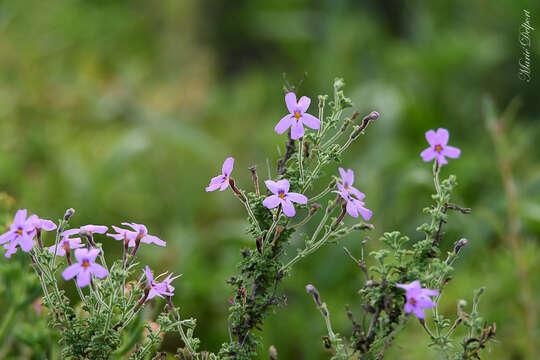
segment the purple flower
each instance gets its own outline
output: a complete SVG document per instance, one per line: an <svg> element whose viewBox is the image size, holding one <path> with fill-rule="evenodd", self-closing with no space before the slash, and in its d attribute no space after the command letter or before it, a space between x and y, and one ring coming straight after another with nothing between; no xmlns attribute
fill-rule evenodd
<svg viewBox="0 0 540 360"><path fill-rule="evenodd" d="M90 225L86 225L79 228L79 232L82 231L87 231L93 234L95 233L100 234L104 234L108 229L108 227L107 226L99 225L94 225L88 224Z"/></svg>
<svg viewBox="0 0 540 360"><path fill-rule="evenodd" d="M112 227L118 234L113 234L107 233L107 235L117 240L122 240L127 239L129 242L128 247L135 247L137 244L137 239L141 242L149 244L153 243L159 246L166 246L166 242L153 235L149 235L146 226L141 224L123 222L122 225L131 227L135 231L124 229L119 227L113 226Z"/></svg>
<svg viewBox="0 0 540 360"><path fill-rule="evenodd" d="M10 243L3 246L7 250L4 256L9 257L17 251L17 245L19 245L24 252L29 252L32 248L35 242L33 239L36 233L34 221L35 223L37 216L35 218L31 217L27 219L27 209L22 209L17 211L9 231L1 235L0 236L0 244Z"/></svg>
<svg viewBox="0 0 540 360"><path fill-rule="evenodd" d="M358 199L353 197L351 193L349 192L351 188L349 186L349 191L346 190L345 187L338 182L337 186L339 190L334 192L340 195L346 202L346 210L349 215L355 218L357 218L359 214L367 221L372 217L372 211L364 207L365 203L361 200L365 198L364 194L358 191Z"/></svg>
<svg viewBox="0 0 540 360"><path fill-rule="evenodd" d="M49 220L44 219L40 219L37 215L31 215L28 219L28 221L31 221L36 229L48 231L51 231L57 228L56 224L53 222Z"/></svg>
<svg viewBox="0 0 540 360"><path fill-rule="evenodd" d="M289 192L290 185L288 179L283 179L276 182L270 180L266 180L265 183L267 187L274 195L270 195L263 201L263 205L271 210L281 204L284 214L289 217L293 217L295 214L295 210L294 205L291 203L294 202L301 204L307 204L307 197L299 193Z"/></svg>
<svg viewBox="0 0 540 360"><path fill-rule="evenodd" d="M352 185L354 181L354 172L350 169L349 168L346 172L343 168L339 168L339 170L342 180L342 186L343 190L355 196L360 200L364 198L365 194L359 191L359 190L352 186ZM339 184L338 187L339 189Z"/></svg>
<svg viewBox="0 0 540 360"><path fill-rule="evenodd" d="M406 302L404 307L405 312L409 314L413 311L418 319L424 319L425 317L424 311L421 309L428 309L437 305L431 300L430 296L435 296L439 294L439 290L433 290L425 288L422 288L419 281L416 280L408 284L396 284L396 286L406 290Z"/></svg>
<svg viewBox="0 0 540 360"><path fill-rule="evenodd" d="M84 287L90 284L91 279L91 275L101 279L108 275L107 269L96 263L95 260L101 249L93 249L89 250L84 248L75 250L75 257L77 262L67 267L62 274L65 280L69 280L77 276L77 285L80 287Z"/></svg>
<svg viewBox="0 0 540 360"><path fill-rule="evenodd" d="M69 238L69 236L78 233L78 229L71 229L61 233L62 239L57 245L53 245L48 248L49 252L54 254L56 248L56 256L65 256L70 250L84 247L85 245L81 243L81 239L79 237L75 238Z"/></svg>
<svg viewBox="0 0 540 360"><path fill-rule="evenodd" d="M169 297L174 295L174 287L170 283L175 279L179 277L180 275L173 277L170 273L164 281L159 283L154 280L153 275L148 265L144 268L144 273L147 279L150 289L146 300L150 300L156 296L163 298L168 295Z"/></svg>
<svg viewBox="0 0 540 360"><path fill-rule="evenodd" d="M425 135L428 142L431 145L420 154L423 160L426 162L430 161L436 158L438 164L443 165L448 163L445 157L455 158L459 157L461 152L458 148L447 145L449 137L449 133L447 129L440 128L436 131L432 130L427 131Z"/></svg>
<svg viewBox="0 0 540 360"><path fill-rule="evenodd" d="M319 119L312 115L306 113L311 101L311 99L303 95L297 103L295 93L290 92L285 95L286 105L290 113L282 118L275 127L275 131L279 134L284 133L291 126L291 138L294 140L298 139L304 136L304 124L312 129L319 129L321 124Z"/></svg>
<svg viewBox="0 0 540 360"><path fill-rule="evenodd" d="M220 191L224 191L229 185L230 175L233 169L234 163L234 158L230 157L223 162L222 168L222 174L215 177L211 179L210 184L205 189L207 192L216 191L219 187Z"/></svg>

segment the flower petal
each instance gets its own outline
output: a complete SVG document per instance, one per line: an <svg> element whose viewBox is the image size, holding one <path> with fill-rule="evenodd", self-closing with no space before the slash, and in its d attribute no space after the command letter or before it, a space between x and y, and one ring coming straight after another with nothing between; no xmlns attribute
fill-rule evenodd
<svg viewBox="0 0 540 360"><path fill-rule="evenodd" d="M297 108L302 114L306 112L309 107L311 100L310 98L306 96L302 96L298 101L296 108L297 106Z"/></svg>
<svg viewBox="0 0 540 360"><path fill-rule="evenodd" d="M280 199L278 195L271 195L269 196L263 200L263 205L269 209L272 209L276 207L280 204Z"/></svg>
<svg viewBox="0 0 540 360"><path fill-rule="evenodd" d="M438 290L425 289L422 289L422 295L427 296L436 296L440 293L439 292Z"/></svg>
<svg viewBox="0 0 540 360"><path fill-rule="evenodd" d="M80 238L72 238L68 240L70 249L75 249L80 248L85 246L85 244L82 244Z"/></svg>
<svg viewBox="0 0 540 360"><path fill-rule="evenodd" d="M282 118L275 127L274 129L276 133L281 134L282 134L294 123L293 119L294 117L290 114L288 114Z"/></svg>
<svg viewBox="0 0 540 360"><path fill-rule="evenodd" d="M439 128L437 131L436 136L437 134L438 139L440 142L439 144L443 146L445 146L448 142L449 137L449 133L447 129L443 128Z"/></svg>
<svg viewBox="0 0 540 360"><path fill-rule="evenodd" d="M416 317L420 319L424 319L425 318L425 314L423 310L419 307L414 307L413 310Z"/></svg>
<svg viewBox="0 0 540 360"><path fill-rule="evenodd" d="M366 195L354 187L350 186L349 189L349 193L350 193L355 196L356 196L358 200L360 200L364 199Z"/></svg>
<svg viewBox="0 0 540 360"><path fill-rule="evenodd" d="M293 123L291 127L291 139L296 140L304 136L304 129L301 121L293 121Z"/></svg>
<svg viewBox="0 0 540 360"><path fill-rule="evenodd" d="M81 230L85 230L90 232L93 233L101 234L105 233L108 229L108 227L107 226L93 225L85 225L80 228Z"/></svg>
<svg viewBox="0 0 540 360"><path fill-rule="evenodd" d="M340 174L341 178L343 182L346 182L347 174L347 173L344 169L340 167L338 170Z"/></svg>
<svg viewBox="0 0 540 360"><path fill-rule="evenodd" d="M301 115L300 121L307 126L312 129L319 129L321 124L320 120L318 119L314 116L310 114L306 113L305 113Z"/></svg>
<svg viewBox="0 0 540 360"><path fill-rule="evenodd" d="M82 267L78 262L67 267L62 273L62 275L65 280L69 280L76 276L80 271L81 271Z"/></svg>
<svg viewBox="0 0 540 360"><path fill-rule="evenodd" d="M265 180L265 184L266 186L272 193L277 194L279 191L279 187L277 183L271 180Z"/></svg>
<svg viewBox="0 0 540 360"><path fill-rule="evenodd" d="M445 155L439 154L437 154L437 161L439 164L440 165L444 165L448 163L448 162L444 156Z"/></svg>
<svg viewBox="0 0 540 360"><path fill-rule="evenodd" d="M440 145L440 141L438 136L437 135L434 130L428 130L425 134L426 139L431 146Z"/></svg>
<svg viewBox="0 0 540 360"><path fill-rule="evenodd" d="M86 258L88 254L88 249L85 248L75 249L75 254L74 254L77 261L81 263L83 262L84 258Z"/></svg>
<svg viewBox="0 0 540 360"><path fill-rule="evenodd" d="M430 147L422 151L420 155L425 162L428 162L434 159L437 154L433 149L434 148Z"/></svg>
<svg viewBox="0 0 540 360"><path fill-rule="evenodd" d="M461 150L455 147L446 145L448 146L444 146L442 151L442 155L447 156L451 158L459 158L461 151Z"/></svg>
<svg viewBox="0 0 540 360"><path fill-rule="evenodd" d="M106 268L101 265L94 263L88 268L91 273L98 278L102 279L106 277L108 274L108 272Z"/></svg>
<svg viewBox="0 0 540 360"><path fill-rule="evenodd" d="M290 113L293 114L296 110L297 107L296 96L294 92L290 92L285 95L285 99L286 105Z"/></svg>
<svg viewBox="0 0 540 360"><path fill-rule="evenodd" d="M56 249L56 255L59 256L64 256L66 255L66 251L65 250L61 244L60 242L57 246L55 245L48 247L48 251L53 254L55 253L55 247Z"/></svg>
<svg viewBox="0 0 540 360"><path fill-rule="evenodd" d="M9 241L14 237L14 233L11 231L9 231L1 235L0 236L0 245L5 243Z"/></svg>
<svg viewBox="0 0 540 360"><path fill-rule="evenodd" d="M286 198L291 201L294 202L301 204L307 204L308 199L307 197L303 195L298 193L290 192L291 193L287 193Z"/></svg>
<svg viewBox="0 0 540 360"><path fill-rule="evenodd" d="M91 263L95 262L95 260L100 252L100 249L92 248L94 249L91 249L87 252L87 256L89 260Z"/></svg>
<svg viewBox="0 0 540 360"><path fill-rule="evenodd" d="M290 201L286 199L286 200L281 201L283 213L288 217L293 217L295 214L295 210L294 206L291 201Z"/></svg>
<svg viewBox="0 0 540 360"><path fill-rule="evenodd" d="M223 191L227 189L229 185L229 181L227 180L223 182L220 186L220 191Z"/></svg>
<svg viewBox="0 0 540 360"><path fill-rule="evenodd" d="M21 225L26 221L27 211L26 209L21 209L17 211L13 222L14 224Z"/></svg>
<svg viewBox="0 0 540 360"><path fill-rule="evenodd" d="M406 302L404 306L404 310L405 312L410 314L413 310L413 306L408 302Z"/></svg>
<svg viewBox="0 0 540 360"><path fill-rule="evenodd" d="M156 245L164 247L166 246L166 242L155 236L150 235L146 235L141 241L144 242L156 244Z"/></svg>
<svg viewBox="0 0 540 360"><path fill-rule="evenodd" d="M233 169L234 165L234 158L232 157L228 157L224 162L222 166L222 174L226 176L230 175Z"/></svg>
<svg viewBox="0 0 540 360"><path fill-rule="evenodd" d="M4 249L6 249L5 257L8 258L10 258L12 254L16 253L18 248L17 247L18 242L16 241L12 241L11 243L4 245Z"/></svg>
<svg viewBox="0 0 540 360"><path fill-rule="evenodd" d="M47 231L51 231L57 228L56 224L52 221L49 220L41 219L41 223L40 225L43 230Z"/></svg>
<svg viewBox="0 0 540 360"><path fill-rule="evenodd" d="M347 201L346 209L348 214L353 217L356 218L358 217L358 210L353 201Z"/></svg>
<svg viewBox="0 0 540 360"><path fill-rule="evenodd" d="M25 252L29 252L32 248L35 242L33 240L33 236L28 235L23 233L23 235L19 238L19 242L21 249Z"/></svg>
<svg viewBox="0 0 540 360"><path fill-rule="evenodd" d="M349 185L352 185L354 182L354 173L352 169L348 169L347 172L347 180L349 183Z"/></svg>
<svg viewBox="0 0 540 360"><path fill-rule="evenodd" d="M91 277L89 272L90 271L82 269L78 274L77 279L77 285L82 288L90 284Z"/></svg>
<svg viewBox="0 0 540 360"><path fill-rule="evenodd" d="M435 307L437 305L431 299L423 297L419 297L417 300L417 305L422 308L426 308L427 309Z"/></svg>
<svg viewBox="0 0 540 360"><path fill-rule="evenodd" d="M408 284L403 284L397 283L396 286L403 289L407 291L412 290L416 290L421 288L420 282L417 280L414 281Z"/></svg>
<svg viewBox="0 0 540 360"><path fill-rule="evenodd" d="M153 279L153 275L148 265L146 265L143 271L146 277L149 284L152 283Z"/></svg>
<svg viewBox="0 0 540 360"><path fill-rule="evenodd" d="M276 184L278 188L278 192L281 191L285 193L286 193L289 191L290 185L289 181L286 179L282 179L278 181L277 180Z"/></svg>
<svg viewBox="0 0 540 360"><path fill-rule="evenodd" d="M364 220L369 221L373 214L374 213L370 210L362 206L357 206L357 208L360 214L364 219Z"/></svg>
<svg viewBox="0 0 540 360"><path fill-rule="evenodd" d="M223 183L223 179L226 177L222 175L218 175L220 176L217 176L211 180L209 185L205 188L206 192L214 191L220 188Z"/></svg>
<svg viewBox="0 0 540 360"><path fill-rule="evenodd" d="M60 235L64 237L70 236L76 234L78 234L80 230L77 228L73 228L75 229L70 229L62 232Z"/></svg>

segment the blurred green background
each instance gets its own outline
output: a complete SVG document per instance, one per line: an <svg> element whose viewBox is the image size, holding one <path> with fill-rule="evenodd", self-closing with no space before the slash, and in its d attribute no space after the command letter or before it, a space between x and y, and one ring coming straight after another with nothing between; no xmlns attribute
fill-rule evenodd
<svg viewBox="0 0 540 360"><path fill-rule="evenodd" d="M497 322L498 342L487 351L486 359L538 359L538 308L540 292L540 149L538 145L540 126L539 78L540 32L532 32L533 80L528 84L517 78L520 50L518 38L524 8L531 12L533 24L539 25L540 3L532 1L353 1L171 0L153 1L0 1L0 189L17 201L13 208L27 208L45 218L58 219L69 206L77 210L71 225L116 224L126 220L147 224L150 232L168 241L168 247L142 250L142 260L160 271L169 269L185 275L177 281L176 301L187 315L198 318L197 333L206 349L216 352L221 343L228 340L226 319L230 290L224 281L234 273L240 247L253 246L246 235L243 207L230 193L205 193L204 188L218 172L225 157L234 155L236 181L243 189L252 187L248 167L257 164L260 177L265 179L267 158L273 167L278 156L276 146L284 150L284 138L272 130L285 111L281 75L285 71L293 82L308 72L300 95L330 94L333 78L342 75L348 85L345 90L362 114L377 109L382 115L350 149L343 165L356 171L357 186L367 194L367 206L375 212L369 249L377 248L380 233L397 229L418 240L423 235L414 229L427 218L420 210L429 204L432 191L431 165L423 163L418 155L426 146L424 131L444 126L451 131L450 143L462 149L462 157L443 168L442 175L457 174L459 183L453 202L473 208L471 216L451 214L444 246L448 248L462 235L470 240L442 303L444 314L454 316L458 299L471 300L473 288L488 287L480 307L487 320ZM336 332L351 334L344 307L347 302L359 314L357 291L364 280L355 265L346 258L340 246L328 246L299 264L282 286L289 304L266 322L260 359L267 358L267 348L274 343L282 359L328 359L321 343L326 327L303 286L313 282L329 306ZM438 356L426 346L428 339L417 322L413 322L396 340L388 359L430 359ZM492 98L499 114L513 100L513 115L494 123L502 142L496 147L485 124L485 97ZM358 255L362 238L350 236L341 243ZM122 252L119 244L104 239L109 256ZM516 243L508 227L510 220L520 224ZM510 189L516 189L515 210L508 211Z"/></svg>

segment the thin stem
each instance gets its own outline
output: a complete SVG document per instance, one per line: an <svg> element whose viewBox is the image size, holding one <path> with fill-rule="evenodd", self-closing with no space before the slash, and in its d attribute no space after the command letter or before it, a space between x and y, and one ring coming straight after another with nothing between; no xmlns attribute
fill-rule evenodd
<svg viewBox="0 0 540 360"><path fill-rule="evenodd" d="M273 222L267 233L265 237L265 244L269 238L270 240L270 237L274 230L281 216L281 203L278 207L276 212L274 216Z"/></svg>
<svg viewBox="0 0 540 360"><path fill-rule="evenodd" d="M180 316L179 312L174 306L170 297L168 297L168 301L170 309L175 317L178 323L177 327L181 337L186 347L192 356L195 353L191 347L190 344L189 340L185 334L183 330Z"/></svg>
<svg viewBox="0 0 540 360"><path fill-rule="evenodd" d="M308 203L312 203L323 197L331 191L334 187L336 183L336 181L334 178L329 184L326 189L325 189L320 193L312 197L308 200Z"/></svg>
<svg viewBox="0 0 540 360"><path fill-rule="evenodd" d="M300 176L300 182L303 183L304 179L303 160L303 154L304 142L304 138L303 136L300 140L300 143L298 147L299 148L298 155L298 161Z"/></svg>

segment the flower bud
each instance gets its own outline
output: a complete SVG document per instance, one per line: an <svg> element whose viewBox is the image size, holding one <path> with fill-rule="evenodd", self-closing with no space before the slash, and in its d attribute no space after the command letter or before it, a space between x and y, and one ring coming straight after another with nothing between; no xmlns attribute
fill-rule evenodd
<svg viewBox="0 0 540 360"><path fill-rule="evenodd" d="M64 215L63 219L64 221L68 221L75 212L76 211L72 208L68 208L70 209L67 209Z"/></svg>
<svg viewBox="0 0 540 360"><path fill-rule="evenodd" d="M322 306L322 303L320 299L320 296L317 290L313 285L310 284L306 285L306 292L312 294L317 305L320 307Z"/></svg>
<svg viewBox="0 0 540 360"><path fill-rule="evenodd" d="M467 245L468 241L467 239L463 238L459 240L454 244L454 253L457 255L462 247L466 245Z"/></svg>

